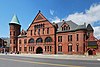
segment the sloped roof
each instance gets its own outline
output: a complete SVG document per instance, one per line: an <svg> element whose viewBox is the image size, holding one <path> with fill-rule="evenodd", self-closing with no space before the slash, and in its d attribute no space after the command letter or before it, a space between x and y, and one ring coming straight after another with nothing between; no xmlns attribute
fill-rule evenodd
<svg viewBox="0 0 100 67"><path fill-rule="evenodd" d="M17 16L15 15L14 15L10 23L16 24L20 25L20 23Z"/></svg>
<svg viewBox="0 0 100 67"><path fill-rule="evenodd" d="M78 29L86 29L86 25L79 25L75 28Z"/></svg>
<svg viewBox="0 0 100 67"><path fill-rule="evenodd" d="M86 25L84 24L82 25L78 25L70 20L71 21L64 21L57 23L58 27L58 31L56 32L63 32L61 26L65 23L67 23L69 25L70 29L71 30L67 30L65 31L70 31L82 29L86 29Z"/></svg>

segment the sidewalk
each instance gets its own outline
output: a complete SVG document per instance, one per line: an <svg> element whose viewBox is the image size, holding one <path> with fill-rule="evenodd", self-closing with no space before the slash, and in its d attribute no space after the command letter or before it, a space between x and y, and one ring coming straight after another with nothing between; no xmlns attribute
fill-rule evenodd
<svg viewBox="0 0 100 67"><path fill-rule="evenodd" d="M55 54L50 55L46 54L47 55L43 54L8 54L6 55L12 56L17 56L28 57L41 58L46 58L59 59L67 59L80 60L96 60L100 61L100 56L92 56L78 55L53 55ZM4 55L6 54L0 54L0 55Z"/></svg>

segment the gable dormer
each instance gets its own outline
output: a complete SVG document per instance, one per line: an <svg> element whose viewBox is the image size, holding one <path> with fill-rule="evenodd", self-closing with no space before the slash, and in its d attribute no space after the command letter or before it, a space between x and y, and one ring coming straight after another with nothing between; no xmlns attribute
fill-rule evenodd
<svg viewBox="0 0 100 67"><path fill-rule="evenodd" d="M22 35L26 35L26 31L22 29L21 34Z"/></svg>
<svg viewBox="0 0 100 67"><path fill-rule="evenodd" d="M61 27L62 29L62 31L69 30L70 30L70 26L63 20L63 23Z"/></svg>

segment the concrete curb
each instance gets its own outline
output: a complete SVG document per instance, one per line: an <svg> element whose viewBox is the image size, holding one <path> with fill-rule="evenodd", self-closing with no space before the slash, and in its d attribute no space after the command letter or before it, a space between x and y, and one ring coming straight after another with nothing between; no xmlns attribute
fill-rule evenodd
<svg viewBox="0 0 100 67"><path fill-rule="evenodd" d="M92 56L78 55L50 55L36 54L6 54L9 56L14 56L27 57L39 58L43 58L56 59L64 59L77 60L93 60L100 61L100 56ZM0 54L1 55L6 55L4 54Z"/></svg>

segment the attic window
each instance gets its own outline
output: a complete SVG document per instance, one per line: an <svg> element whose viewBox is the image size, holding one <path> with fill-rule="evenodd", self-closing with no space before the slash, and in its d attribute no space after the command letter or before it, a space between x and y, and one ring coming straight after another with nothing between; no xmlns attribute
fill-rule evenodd
<svg viewBox="0 0 100 67"><path fill-rule="evenodd" d="M62 31L69 30L70 28L70 27L65 25L62 27Z"/></svg>
<svg viewBox="0 0 100 67"><path fill-rule="evenodd" d="M43 28L44 26L44 24L38 24L34 26L35 29L39 28Z"/></svg>

